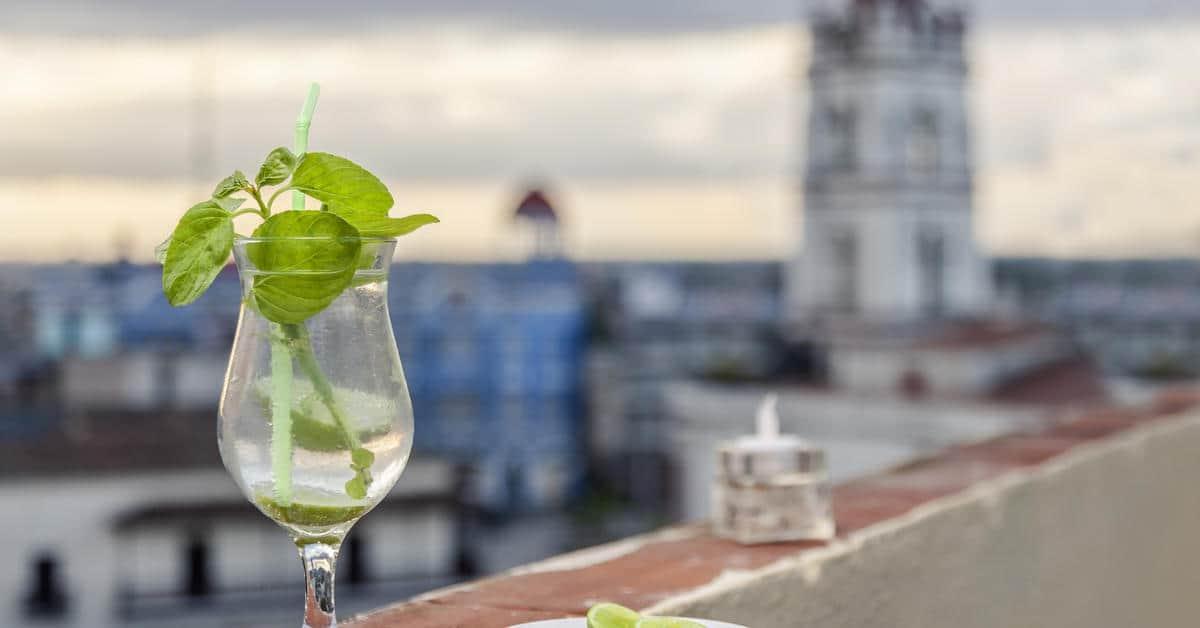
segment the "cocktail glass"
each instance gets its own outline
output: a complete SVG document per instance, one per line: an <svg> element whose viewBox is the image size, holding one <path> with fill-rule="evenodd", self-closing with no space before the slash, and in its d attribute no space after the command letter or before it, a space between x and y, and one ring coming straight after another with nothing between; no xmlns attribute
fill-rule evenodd
<svg viewBox="0 0 1200 628"><path fill-rule="evenodd" d="M387 277L395 240L363 237L353 280L327 307L302 322L282 323L267 319L262 312L275 306L269 302L272 285L286 284L289 298L305 298L305 286L319 286L325 271L333 275L350 269L277 270L265 260L287 258L278 254L321 249L320 238L238 238L233 252L243 287L243 303L220 403L218 441L222 460L246 497L262 512L286 530L298 548L306 579L305 628L335 627L334 576L339 547L351 527L387 495L407 463L412 448L413 424L410 398L388 314Z"/></svg>

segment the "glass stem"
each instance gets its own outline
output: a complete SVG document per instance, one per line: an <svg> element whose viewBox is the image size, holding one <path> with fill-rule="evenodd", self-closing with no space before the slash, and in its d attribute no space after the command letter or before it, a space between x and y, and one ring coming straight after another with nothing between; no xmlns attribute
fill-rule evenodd
<svg viewBox="0 0 1200 628"><path fill-rule="evenodd" d="M336 628L334 596L335 569L339 546L321 543L309 543L300 547L299 551L305 573L306 587L306 604L303 628Z"/></svg>

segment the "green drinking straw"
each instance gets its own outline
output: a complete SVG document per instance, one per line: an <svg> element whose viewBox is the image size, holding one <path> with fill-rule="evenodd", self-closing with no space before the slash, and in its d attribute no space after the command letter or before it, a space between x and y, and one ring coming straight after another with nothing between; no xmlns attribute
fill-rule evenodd
<svg viewBox="0 0 1200 628"><path fill-rule="evenodd" d="M310 86L305 103L296 121L294 136L294 154L298 157L307 151L309 130L320 91L319 84L313 81ZM301 191L292 190L292 209L301 210L305 208L305 196Z"/></svg>
<svg viewBox="0 0 1200 628"><path fill-rule="evenodd" d="M291 424L293 371L292 356L279 325L271 324L270 340L271 398L270 404L272 432L271 443L271 459L274 484L274 494L276 502L284 508L292 504L292 428Z"/></svg>
<svg viewBox="0 0 1200 628"><path fill-rule="evenodd" d="M292 436L293 354L289 346L286 332L283 326L273 324L270 343L271 351L271 401L270 405L272 424L271 460L274 479L274 496L279 505L286 508L291 505L293 496L292 465ZM305 103L296 121L294 137L294 154L298 157L307 151L309 130L319 94L319 85L314 82L310 86ZM305 209L305 195L297 190L292 191L292 209L299 210Z"/></svg>

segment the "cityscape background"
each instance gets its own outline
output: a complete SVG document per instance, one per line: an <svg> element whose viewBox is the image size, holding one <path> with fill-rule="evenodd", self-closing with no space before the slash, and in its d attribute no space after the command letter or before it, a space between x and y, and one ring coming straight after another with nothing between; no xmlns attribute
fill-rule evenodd
<svg viewBox="0 0 1200 628"><path fill-rule="evenodd" d="M285 536L246 504L219 463L214 413L238 311L239 280L231 264L196 305L174 310L164 300L153 252L180 214L232 168L252 169L270 147L288 143L295 111L309 80L323 85L311 146L353 157L388 181L400 210L431 211L444 222L401 239L388 305L414 403L417 454L389 500L358 525L343 553L338 596L346 615L568 550L706 515L713 446L751 429L754 406L766 392L779 392L785 427L828 448L837 480L877 470L956 441L983 437L1062 408L1137 401L1200 376L1200 208L1196 207L1200 84L1186 68L1200 40L1200 9L1185 2L977 2L960 18L957 3L886 0L642 3L303 2L193 7L123 0L111 3L9 3L0 11L0 161L0 362L0 522L13 536L15 567L0 575L0 626L274 626L294 623L301 577ZM905 59L913 76L949 80L908 93L942 118L897 106L903 73L846 90L873 50L867 31L880 33L884 57ZM912 216L916 253L892 259L872 257L908 246L875 239L890 216ZM903 141L873 130L873 118L897 121ZM880 183L881 207L857 192Z"/></svg>

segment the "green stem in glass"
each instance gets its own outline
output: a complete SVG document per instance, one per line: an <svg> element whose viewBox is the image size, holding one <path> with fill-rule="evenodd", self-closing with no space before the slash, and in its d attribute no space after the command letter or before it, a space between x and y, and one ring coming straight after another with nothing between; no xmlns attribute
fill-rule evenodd
<svg viewBox="0 0 1200 628"><path fill-rule="evenodd" d="M337 401L334 390L318 363L314 354L307 329L302 322L297 324L282 324L281 328L288 341L288 345L297 364L309 379L322 403L328 410L343 433L351 449L358 449L362 445L348 418Z"/></svg>
<svg viewBox="0 0 1200 628"><path fill-rule="evenodd" d="M363 499L373 479L369 468L374 459L373 453L363 447L361 439L355 430L348 416L338 402L335 391L319 365L312 347L308 331L303 323L279 325L292 358L309 380L321 403L326 407L345 440L351 452L351 468L355 473L355 477L346 484L346 494L355 499Z"/></svg>

